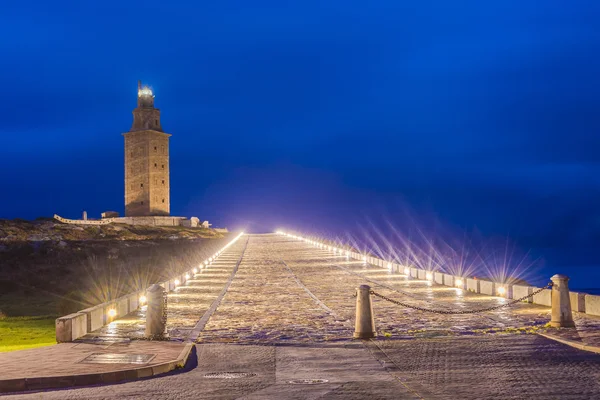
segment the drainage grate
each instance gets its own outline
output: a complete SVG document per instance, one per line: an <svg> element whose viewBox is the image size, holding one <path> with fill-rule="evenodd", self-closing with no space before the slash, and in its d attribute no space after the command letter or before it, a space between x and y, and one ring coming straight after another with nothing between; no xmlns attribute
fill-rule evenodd
<svg viewBox="0 0 600 400"><path fill-rule="evenodd" d="M288 383L293 384L304 384L309 385L316 384L320 384L329 382L329 380L323 379L295 379L297 380L292 380L288 381Z"/></svg>
<svg viewBox="0 0 600 400"><path fill-rule="evenodd" d="M93 344L106 344L108 345L118 343L130 343L131 339L129 338L109 336L97 336L92 338L80 339L75 342Z"/></svg>
<svg viewBox="0 0 600 400"><path fill-rule="evenodd" d="M156 356L153 354L130 354L108 353L93 353L83 359L80 363L114 364L146 364L152 360Z"/></svg>
<svg viewBox="0 0 600 400"><path fill-rule="evenodd" d="M256 376L256 374L254 373L240 372L216 372L214 373L208 373L204 375L205 378L222 379L230 379L243 378Z"/></svg>

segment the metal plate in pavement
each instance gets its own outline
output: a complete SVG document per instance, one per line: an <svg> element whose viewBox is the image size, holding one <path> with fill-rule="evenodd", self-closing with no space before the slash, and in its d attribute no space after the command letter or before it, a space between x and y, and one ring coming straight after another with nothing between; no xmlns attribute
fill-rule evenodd
<svg viewBox="0 0 600 400"><path fill-rule="evenodd" d="M288 381L288 383L293 384L302 384L307 385L320 384L329 382L329 380L325 379L294 379L296 380L292 380Z"/></svg>
<svg viewBox="0 0 600 400"><path fill-rule="evenodd" d="M242 372L216 372L214 373L208 373L204 375L205 378L218 379L230 379L243 378L256 376L256 374L254 373Z"/></svg>
<svg viewBox="0 0 600 400"><path fill-rule="evenodd" d="M109 353L92 353L81 361L80 363L110 364L147 364L157 355L153 354L131 354Z"/></svg>

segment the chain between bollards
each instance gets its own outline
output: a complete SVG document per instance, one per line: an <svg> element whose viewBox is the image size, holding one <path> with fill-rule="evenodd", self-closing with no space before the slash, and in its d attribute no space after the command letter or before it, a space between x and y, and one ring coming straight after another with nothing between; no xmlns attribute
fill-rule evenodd
<svg viewBox="0 0 600 400"><path fill-rule="evenodd" d="M398 301L371 290L370 293L371 294L394 304L421 311L439 314L447 314L445 315L454 314L460 315L465 314L472 314L491 311L505 307L511 306L535 295L547 289L551 288L554 284L550 283L548 285L535 291L530 294L503 304L482 309L472 310L462 310L458 311L444 310L437 310L415 306L410 304Z"/></svg>

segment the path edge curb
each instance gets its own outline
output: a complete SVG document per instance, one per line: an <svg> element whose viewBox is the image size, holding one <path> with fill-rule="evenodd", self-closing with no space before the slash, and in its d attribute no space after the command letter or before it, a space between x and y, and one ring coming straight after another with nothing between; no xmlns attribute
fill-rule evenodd
<svg viewBox="0 0 600 400"><path fill-rule="evenodd" d="M600 346L587 345L570 339L566 339L552 334L544 333L537 332L537 334L551 340L553 340L566 345L576 348L580 350L591 352L598 354L600 354Z"/></svg>
<svg viewBox="0 0 600 400"><path fill-rule="evenodd" d="M117 383L131 381L161 375L183 367L185 366L195 344L193 343L186 343L176 359L158 364L154 365L134 368L123 370L106 372L45 377L20 378L12 379L0 380L0 393L22 392L52 389L57 389L92 385Z"/></svg>

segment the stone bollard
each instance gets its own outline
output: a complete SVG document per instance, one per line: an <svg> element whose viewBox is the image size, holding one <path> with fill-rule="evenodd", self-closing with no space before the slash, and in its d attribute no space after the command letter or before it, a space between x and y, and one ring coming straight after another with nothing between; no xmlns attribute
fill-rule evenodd
<svg viewBox="0 0 600 400"><path fill-rule="evenodd" d="M370 286L366 285L362 285L357 289L356 312L356 316L354 338L363 339L368 339L376 336L375 326L371 300Z"/></svg>
<svg viewBox="0 0 600 400"><path fill-rule="evenodd" d="M551 294L551 305L552 305L550 326L554 327L574 327L575 325L572 316L568 283L569 278L566 276L557 274L551 277L553 284Z"/></svg>
<svg viewBox="0 0 600 400"><path fill-rule="evenodd" d="M166 328L166 324L163 318L164 311L164 288L157 284L153 284L147 291L146 299L147 301L146 322L145 333L146 337L155 337L164 335Z"/></svg>

